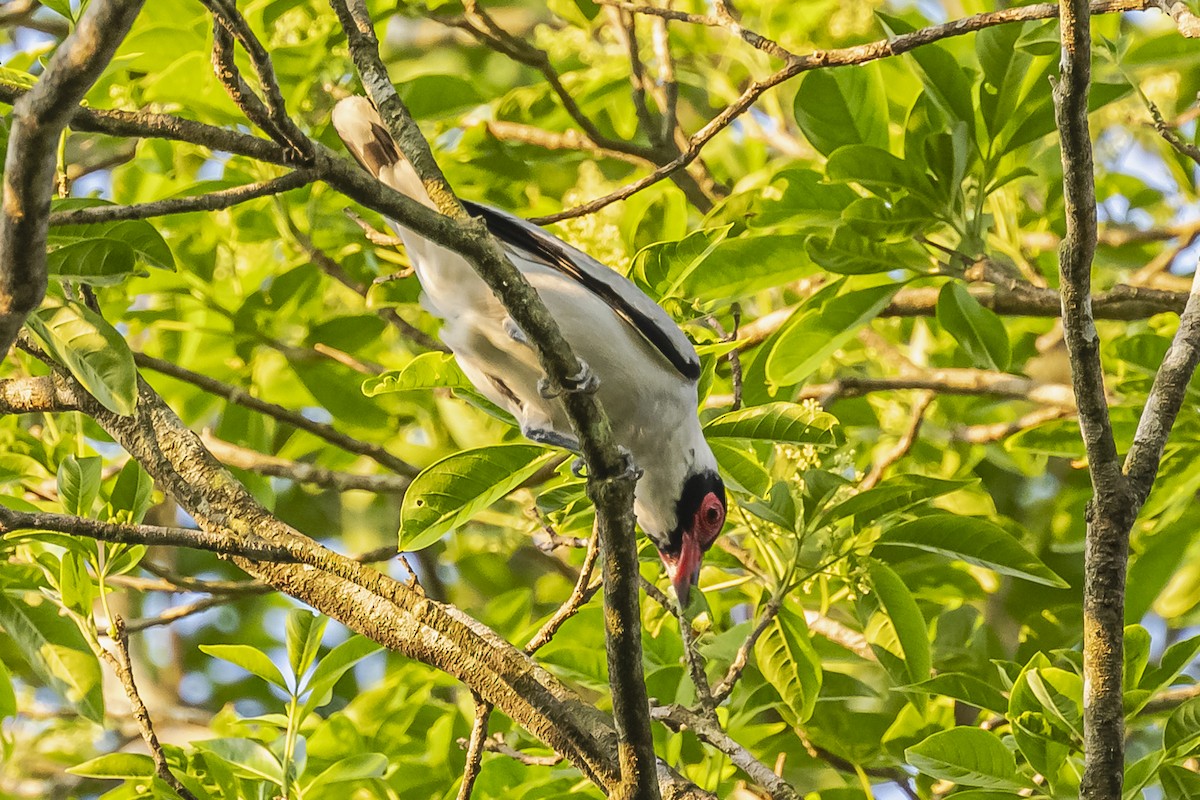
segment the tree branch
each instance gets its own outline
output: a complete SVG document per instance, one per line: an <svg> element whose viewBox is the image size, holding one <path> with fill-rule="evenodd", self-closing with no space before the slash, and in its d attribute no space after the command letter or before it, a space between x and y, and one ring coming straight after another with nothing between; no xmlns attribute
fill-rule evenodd
<svg viewBox="0 0 1200 800"><path fill-rule="evenodd" d="M148 470L159 486L177 500L209 536L228 544L251 536L288 552L297 563L274 563L237 557L233 560L246 572L391 649L449 673L566 758L604 790L614 791L621 785L616 736L610 720L493 631L454 608L433 600L417 589L329 551L269 514L212 457L193 434L144 381L139 381L139 399L133 416L117 416L89 397L67 376L61 375L80 399L81 408ZM659 773L668 797L713 800L710 796L668 770Z"/></svg>
<svg viewBox="0 0 1200 800"><path fill-rule="evenodd" d="M264 542L252 534L239 536L230 532L219 532L138 524L115 524L67 515L43 512L22 512L0 506L0 534L24 530L57 532L90 538L115 544L137 544L151 546L181 547L212 552L228 556L239 556L265 562L292 562L296 560L291 550Z"/></svg>
<svg viewBox="0 0 1200 800"><path fill-rule="evenodd" d="M362 0L330 0L349 39L351 54L367 91L398 146L415 169L435 205L457 223L450 247L465 257L534 345L542 368L552 386L563 391L563 406L579 440L588 471L587 493L597 512L596 529L600 538L606 610L606 648L617 732L622 791L632 798L656 800L659 794L646 689L643 676L637 554L632 508L635 471L614 440L610 423L594 394L574 391L586 374L540 298L486 230L482 221L469 218L434 161L428 146L393 87L378 54L378 41Z"/></svg>
<svg viewBox="0 0 1200 800"><path fill-rule="evenodd" d="M1128 533L1136 514L1118 457L1108 411L1098 337L1091 308L1091 270L1097 240L1093 156L1087 115L1091 57L1090 8L1086 0L1061 0L1062 55L1059 80L1053 93L1061 146L1066 233L1059 250L1064 339L1069 357L1082 434L1094 493L1089 505L1085 548L1084 609L1084 735L1085 767L1080 790L1082 800L1114 800L1121 797L1124 763L1124 719L1122 705L1123 618L1125 577L1128 557Z"/></svg>
<svg viewBox="0 0 1200 800"><path fill-rule="evenodd" d="M768 90L805 72L820 68L864 63L898 55L931 43L998 25L1053 17L1059 15L1056 4L1044 3L983 13L914 31L894 37L856 46L789 57L784 67L761 80L752 81L743 93L687 140L687 146L673 159L648 174L610 193L578 206L530 220L538 224L546 224L593 213L614 202L625 199L685 167L698 157L702 148L750 107ZM1095 13L1117 13L1154 7L1159 0L1101 0L1094 3Z"/></svg>
<svg viewBox="0 0 1200 800"><path fill-rule="evenodd" d="M146 203L123 206L96 206L52 213L49 218L49 226L73 225L139 219L200 211L213 211L225 209L250 200L286 192L307 185L318 177L310 170L297 170L282 176L265 181L221 190L196 196L172 198Z"/></svg>
<svg viewBox="0 0 1200 800"><path fill-rule="evenodd" d="M745 748L728 736L715 721L704 717L680 705L673 705L654 708L651 713L654 719L661 721L674 731L690 730L699 738L726 755L732 763L742 770L774 800L799 800L800 794Z"/></svg>
<svg viewBox="0 0 1200 800"><path fill-rule="evenodd" d="M104 71L143 5L144 0L94 0L83 12L76 27L58 47L37 84L14 104L3 184L3 212L0 216L0 362L5 358L27 316L39 306L47 288L46 246L49 210L55 182L58 139L76 107Z"/></svg>
<svg viewBox="0 0 1200 800"><path fill-rule="evenodd" d="M224 464L259 474L317 486L341 492L355 490L383 494L403 494L411 482L410 477L393 475L364 475L335 471L313 464L285 459L265 454L222 440L206 429L201 435L205 445L214 456Z"/></svg>
<svg viewBox="0 0 1200 800"><path fill-rule="evenodd" d="M399 474L412 477L419 472L417 468L399 459L380 446L349 437L327 424L314 421L293 410L254 397L241 388L192 371L169 362L141 353L135 353L135 361L140 367L164 374L196 386L227 401L264 414L315 436L346 451L367 457Z"/></svg>
<svg viewBox="0 0 1200 800"><path fill-rule="evenodd" d="M132 712L142 737L148 748L155 765L156 774L164 781L184 800L196 800L195 796L172 774L162 747L155 732L149 712L145 705L135 684L128 647L128 638L125 623L119 616L110 621L114 631L113 642L117 653L112 652L97 643L95 647L97 654L110 664L121 683L130 702Z"/></svg>

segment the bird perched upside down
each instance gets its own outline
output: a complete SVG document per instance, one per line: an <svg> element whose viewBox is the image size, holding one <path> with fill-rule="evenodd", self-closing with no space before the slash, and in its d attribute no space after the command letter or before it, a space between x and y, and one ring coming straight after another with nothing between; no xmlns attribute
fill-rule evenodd
<svg viewBox="0 0 1200 800"><path fill-rule="evenodd" d="M572 348L598 380L598 395L612 422L616 441L628 450L642 475L636 486L634 509L638 523L657 547L682 605L698 578L702 557L720 533L726 515L726 495L714 455L706 442L697 417L697 384L701 366L693 346L667 314L630 281L536 226L503 211L472 203L463 203L471 214L481 217L516 266L535 288ZM444 322L440 336L453 352L464 373L480 392L513 415L530 441L580 451L561 402L545 390L545 375L527 338L464 258L393 222L407 250L424 293L423 304ZM383 183L429 207L435 206L412 167L400 152L369 100L352 96L337 103L331 119L338 134L360 164Z"/></svg>

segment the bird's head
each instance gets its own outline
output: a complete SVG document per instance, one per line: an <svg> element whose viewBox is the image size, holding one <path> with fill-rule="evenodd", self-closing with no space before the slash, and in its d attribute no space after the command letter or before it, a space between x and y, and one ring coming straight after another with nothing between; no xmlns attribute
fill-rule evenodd
<svg viewBox="0 0 1200 800"><path fill-rule="evenodd" d="M726 493L724 484L717 471L715 459L706 444L691 451L692 457L681 475L677 469L656 470L647 465L644 476L638 483L635 505L635 513L642 527L658 550L682 607L687 605L691 589L697 583L704 553L712 546L722 529L726 515Z"/></svg>

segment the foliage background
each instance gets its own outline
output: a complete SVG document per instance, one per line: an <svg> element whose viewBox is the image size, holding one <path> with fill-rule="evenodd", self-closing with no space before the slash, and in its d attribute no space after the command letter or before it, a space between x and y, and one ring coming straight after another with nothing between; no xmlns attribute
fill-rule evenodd
<svg viewBox="0 0 1200 800"><path fill-rule="evenodd" d="M741 398L759 424L725 421L709 429L735 496L724 544L706 561L697 645L717 681L774 597L782 607L718 718L733 739L802 793L830 799L975 791L971 798L1074 794L1079 780L1082 539L1088 488L1058 323L1047 313L1023 314L1021 290L1054 287L1063 214L1050 82L1058 61L1056 21L999 26L862 66L813 71L774 90L704 147L702 177L724 188L699 201L668 180L553 230L638 281L704 346L706 420L728 411L735 392L721 331L743 330ZM460 387L452 364L433 355L389 382L426 349L386 318L387 309L432 336L402 252L368 243L334 190L319 183L222 211L174 215L113 230L52 229L58 275L94 285L100 309L131 348L249 391L423 467L462 450L519 442L519 434ZM204 651L207 645L245 644L282 666L304 667L303 642L318 638L286 597L241 590L198 612L134 635L135 664L150 710L198 789L214 797L271 796L289 740L297 749L295 795L320 796L314 777L341 762L357 797L454 797L474 710L469 692L445 676L393 654L372 654L344 675L326 706L302 719L290 691L217 658L250 663L245 651ZM48 535L10 535L0 545L0 715L6 715L0 796L130 796L164 789L140 777L117 785L94 776L148 773L144 761L111 759L63 772L133 740L119 690L108 698L106 729L75 711L98 700L86 684L65 704L15 627L29 613L77 682L100 671L57 603L88 617L99 565L118 559L107 602L128 619L150 619L210 594L154 588L146 571L218 581L241 577L229 563L196 551L104 553ZM646 167L604 147L544 148L529 132L577 129L543 75L437 21L459 19L459 5L373 4L392 78L461 195L533 217L576 205L643 175ZM1093 98L1101 240L1095 284L1178 292L1196 263L1195 167L1148 127L1148 101L1194 140L1200 51L1157 11L1097 16ZM1199 739L1190 688L1200 641L1190 640L1199 604L1195 395L1189 394L1155 489L1134 530L1127 618L1129 633L1130 788L1190 797ZM412 559L425 589L520 643L570 594L582 551L544 549L543 521L565 536L587 536L591 520L581 484L565 469L514 490ZM187 424L243 454L237 477L278 517L342 553L391 546L409 493L341 491L269 474L247 451L342 472L381 473L380 465L181 380L142 370ZM135 468L91 420L72 414L0 418L0 473L5 504L93 516L189 524L158 492L146 503ZM192 3L150 2L88 102L95 107L153 108L224 127L247 124L211 73L211 19ZM629 55L610 13L583 0L487 6L501 25L546 53L584 116L616 142L649 143L631 102ZM184 144L69 133L63 147L72 196L129 204L212 191L276 176L278 168ZM241 9L270 50L290 111L316 139L336 147L328 115L337 98L358 91L337 19L321 4L256 0ZM744 24L797 53L845 47L990 8L978 2L882 4L739 2ZM671 23L680 127L693 132L778 62L719 28ZM1124 449L1178 319L1153 306L1100 327L1117 439ZM607 705L601 609L589 604L537 658L603 708ZM647 684L660 704L695 702L677 619L650 599L644 603ZM474 797L598 795L569 765L534 766L487 753ZM746 775L692 734L655 726L659 755L720 797L742 790ZM4 82L35 74L77 6L46 2L33 21L3 29ZM545 756L537 741L496 714L490 724L514 749ZM45 373L36 360L16 352L3 367L6 377ZM637 21L647 71L660 68L647 19ZM643 576L665 588L653 549L643 547ZM47 305L61 305L79 289L56 286ZM321 638L331 648L347 639L336 623ZM1002 318L986 308L1009 294Z"/></svg>

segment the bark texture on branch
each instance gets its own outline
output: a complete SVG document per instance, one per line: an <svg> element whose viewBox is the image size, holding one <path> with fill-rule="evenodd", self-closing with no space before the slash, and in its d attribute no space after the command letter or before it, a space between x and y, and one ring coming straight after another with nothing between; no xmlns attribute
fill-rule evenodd
<svg viewBox="0 0 1200 800"><path fill-rule="evenodd" d="M1124 597L1129 531L1137 512L1117 455L1106 399L1099 338L1092 313L1091 272L1097 237L1093 157L1087 116L1091 57L1090 8L1086 0L1062 0L1060 17L1062 54L1059 80L1053 91L1061 147L1066 233L1059 250L1064 341L1068 350L1081 430L1088 459L1093 495L1087 514L1084 590L1084 729L1085 769L1079 793L1084 800L1120 800L1124 763L1124 717L1122 700Z"/></svg>
<svg viewBox="0 0 1200 800"><path fill-rule="evenodd" d="M92 0L74 29L57 49L37 84L14 103L7 153L0 218L0 362L5 358L27 316L39 306L47 288L46 246L50 205L54 190L58 140L80 102L106 68L143 5L144 0Z"/></svg>
<svg viewBox="0 0 1200 800"><path fill-rule="evenodd" d="M358 0L332 0L332 5L348 37L351 54L367 92L395 141L420 177L431 199L456 230L447 246L464 256L500 301L511 318L530 339L551 385L563 390L564 405L588 468L588 495L596 509L604 581L606 646L622 783L617 795L639 800L656 800L660 796L642 658L639 578L636 537L632 509L635 478L632 466L613 438L610 423L595 394L572 391L584 375L585 367L572 351L540 297L491 236L482 221L469 217L435 162L428 145L393 86L379 57L378 42L365 4Z"/></svg>
<svg viewBox="0 0 1200 800"><path fill-rule="evenodd" d="M123 418L104 409L66 374L56 372L53 380L63 383L82 411L92 417L201 525L201 531L185 531L196 540L209 536L226 542L231 553L245 541L259 541L288 553L297 563L273 563L236 556L232 559L250 575L298 599L381 644L452 675L574 764L583 774L607 792L616 793L621 786L616 734L610 718L582 700L576 693L499 635L454 607L432 600L418 588L398 581L326 549L271 515L220 465L147 383L139 381L139 402L134 414ZM670 770L657 771L664 798L707 800L713 798ZM6 409L16 414L42 409L29 405Z"/></svg>

